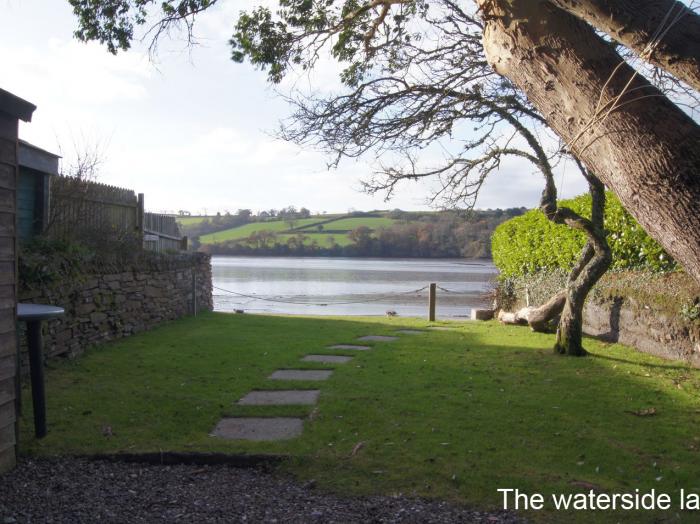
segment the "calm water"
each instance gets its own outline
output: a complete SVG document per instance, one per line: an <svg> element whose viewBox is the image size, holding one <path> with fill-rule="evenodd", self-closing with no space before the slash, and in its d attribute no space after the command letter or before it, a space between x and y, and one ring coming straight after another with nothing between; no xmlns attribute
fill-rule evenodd
<svg viewBox="0 0 700 524"><path fill-rule="evenodd" d="M437 290L437 317L444 318L469 316L472 307L485 307L489 302L483 297L496 273L495 267L489 262L463 259L371 259L349 258L255 257L235 257L217 256L212 258L215 311L228 311L242 309L251 313L275 313L321 315L384 315L389 309L401 316L427 316L428 290L415 291L433 282L448 291Z"/></svg>

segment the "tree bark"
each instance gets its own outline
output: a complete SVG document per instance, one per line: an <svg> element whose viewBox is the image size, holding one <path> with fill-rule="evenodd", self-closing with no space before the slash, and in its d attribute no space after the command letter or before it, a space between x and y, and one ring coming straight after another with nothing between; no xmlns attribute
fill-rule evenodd
<svg viewBox="0 0 700 524"><path fill-rule="evenodd" d="M700 16L678 0L549 0L555 5L583 20L633 51L645 60L684 81L700 92Z"/></svg>
<svg viewBox="0 0 700 524"><path fill-rule="evenodd" d="M507 77L527 94L528 98L565 142L567 147L618 196L625 207L652 236L700 283L700 215L697 211L700 200L700 127L632 68L586 23L543 0L476 0L482 9L485 22L484 45L487 58L498 73Z"/></svg>
<svg viewBox="0 0 700 524"><path fill-rule="evenodd" d="M554 350L559 353L575 356L582 356L586 354L582 341L583 323L583 312L586 298L593 287L608 269L612 261L611 251L607 242L604 229L605 189L602 183L594 176L582 169L584 175L588 181L592 199L591 222L579 219L576 224L572 226L584 230L588 236L588 240L577 263L569 274L566 290L566 301L563 308L558 326Z"/></svg>
<svg viewBox="0 0 700 524"><path fill-rule="evenodd" d="M546 303L536 308L532 308L527 317L528 324L533 331L538 332L546 332L551 329L549 326L551 321L561 314L565 306L567 294L562 290L549 299Z"/></svg>

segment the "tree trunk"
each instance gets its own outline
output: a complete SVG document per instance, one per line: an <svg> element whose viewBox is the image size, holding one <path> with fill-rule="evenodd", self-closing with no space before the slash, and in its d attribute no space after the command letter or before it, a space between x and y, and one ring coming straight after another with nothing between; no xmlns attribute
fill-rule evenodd
<svg viewBox="0 0 700 524"><path fill-rule="evenodd" d="M485 22L484 47L488 60L497 72L507 77L522 89L555 131L562 137L568 148L618 196L625 207L652 236L700 283L700 214L697 210L700 199L700 127L645 79L634 71L588 24L542 0L476 0L482 9Z"/></svg>
<svg viewBox="0 0 700 524"><path fill-rule="evenodd" d="M582 356L586 354L582 344L583 312L586 298L593 287L607 270L612 260L609 248L602 251L596 248L590 250L591 242L588 243L581 258L588 258L589 260L575 280L569 279L566 292L566 302L559 323L555 345L555 351L561 354L567 354L573 356ZM592 252L592 257L587 256Z"/></svg>
<svg viewBox="0 0 700 524"><path fill-rule="evenodd" d="M700 16L678 0L549 0L555 5L582 19L633 51L645 60L684 81L700 92Z"/></svg>
<svg viewBox="0 0 700 524"><path fill-rule="evenodd" d="M554 347L555 352L571 356L585 356L588 352L583 348L582 339L583 321L582 316L584 301L577 301L571 294L567 294L567 299L563 309L557 330L555 346Z"/></svg>

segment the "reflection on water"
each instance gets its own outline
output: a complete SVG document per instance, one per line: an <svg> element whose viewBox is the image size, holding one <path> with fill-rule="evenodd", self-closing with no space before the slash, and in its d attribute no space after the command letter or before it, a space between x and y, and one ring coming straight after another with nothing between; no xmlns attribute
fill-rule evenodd
<svg viewBox="0 0 700 524"><path fill-rule="evenodd" d="M489 302L482 296L489 288L497 269L489 262L463 259L372 259L350 258L256 257L234 257L216 256L212 258L215 311L243 310L253 313L273 313L323 315L383 315L391 309L401 316L425 316L427 312L427 289L423 289L432 281L444 289L438 290L437 315L442 318L468 316L472 307L485 307Z"/></svg>

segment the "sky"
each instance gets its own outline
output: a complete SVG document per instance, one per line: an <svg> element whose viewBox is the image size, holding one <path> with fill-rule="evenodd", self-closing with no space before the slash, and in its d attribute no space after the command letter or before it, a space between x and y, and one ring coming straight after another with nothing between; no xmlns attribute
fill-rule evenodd
<svg viewBox="0 0 700 524"><path fill-rule="evenodd" d="M388 203L381 195L370 196L360 191L360 181L373 172L374 158L343 161L337 169L327 169L329 158L318 151L304 149L273 137L280 121L288 117L292 108L266 83L266 74L247 64L232 63L228 43L238 11L255 4L252 0L225 0L200 17L194 29L200 44L190 50L177 38L163 43L156 62L149 61L145 46L138 42L127 52L113 56L97 43L84 44L72 38L77 22L66 0L0 0L0 61L3 65L0 87L39 106L31 123L21 123L20 137L40 147L64 156L63 167L68 168L77 151L98 149L103 160L98 181L144 193L147 210L157 212L189 211L194 214L223 212L246 208L256 211L293 205L320 212L401 208L407 210L431 209L427 202L435 182L405 182ZM477 201L476 208L536 207L544 181L528 164L510 159L486 182ZM559 196L568 197L585 192L586 184L570 165L558 167ZM337 87L335 67L326 62L314 76L294 79L321 91ZM292 89L291 80L281 89Z"/></svg>

